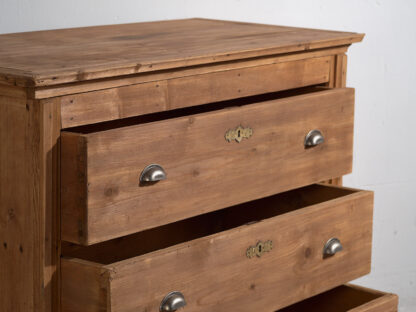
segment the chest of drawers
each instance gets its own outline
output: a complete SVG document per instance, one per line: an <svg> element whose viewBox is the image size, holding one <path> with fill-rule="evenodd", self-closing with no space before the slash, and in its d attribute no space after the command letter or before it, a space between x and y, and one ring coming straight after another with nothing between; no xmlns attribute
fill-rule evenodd
<svg viewBox="0 0 416 312"><path fill-rule="evenodd" d="M0 35L0 237L2 245L0 249L0 311L68 312L233 311L397 311L397 296L344 284L370 272L373 199L372 192L342 187L342 176L352 171L354 108L354 90L346 87L346 51L351 44L363 40L361 34L200 19L168 21Z"/></svg>

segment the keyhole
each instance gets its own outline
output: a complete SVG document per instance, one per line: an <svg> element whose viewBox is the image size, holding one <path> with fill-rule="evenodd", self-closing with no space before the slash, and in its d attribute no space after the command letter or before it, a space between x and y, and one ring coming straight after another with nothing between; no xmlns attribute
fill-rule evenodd
<svg viewBox="0 0 416 312"><path fill-rule="evenodd" d="M261 244L258 248L259 252L262 252L262 247Z"/></svg>
<svg viewBox="0 0 416 312"><path fill-rule="evenodd" d="M241 130L238 130L238 136L239 138L241 134Z"/></svg>

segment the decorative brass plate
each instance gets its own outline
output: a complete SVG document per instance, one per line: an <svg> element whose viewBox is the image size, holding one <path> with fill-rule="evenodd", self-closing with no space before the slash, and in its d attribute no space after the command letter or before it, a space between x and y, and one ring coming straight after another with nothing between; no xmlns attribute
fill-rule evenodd
<svg viewBox="0 0 416 312"><path fill-rule="evenodd" d="M229 142L233 141L234 140L239 143L243 140L243 138L247 139L252 136L253 132L253 130L249 127L244 128L241 124L237 128L233 129L229 129L225 134L225 139Z"/></svg>
<svg viewBox="0 0 416 312"><path fill-rule="evenodd" d="M269 241L263 242L259 241L255 246L251 246L247 249L246 254L246 256L250 259L254 257L254 256L261 257L264 253L269 252L273 249L273 243L271 240L267 240Z"/></svg>

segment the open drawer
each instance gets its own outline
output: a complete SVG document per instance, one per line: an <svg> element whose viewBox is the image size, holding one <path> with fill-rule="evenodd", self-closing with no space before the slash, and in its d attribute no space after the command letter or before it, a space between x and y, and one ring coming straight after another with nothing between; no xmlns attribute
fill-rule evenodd
<svg viewBox="0 0 416 312"><path fill-rule="evenodd" d="M398 299L397 295L382 292L354 285L343 285L326 292L280 310L276 312L362 312L398 312Z"/></svg>
<svg viewBox="0 0 416 312"><path fill-rule="evenodd" d="M187 302L183 310L192 312L213 311L218 312L241 311L273 311L323 292L366 274L370 271L371 253L373 192L323 185L312 185L269 197L198 216L125 237L87 247L64 243L62 265L62 308L64 312L73 311L95 312L102 311L122 312L139 311L158 311L164 298L173 292Z"/></svg>
<svg viewBox="0 0 416 312"><path fill-rule="evenodd" d="M201 108L195 108L177 117L177 112L164 114L165 119L156 121L142 120L126 125L121 121L104 126L93 126L63 132L61 140L61 176L62 240L83 245L90 245L188 218L343 175L351 172L352 164L354 96L354 89L333 89L315 88L302 94L281 97L247 101L237 100L226 106L211 105L215 110L205 111Z"/></svg>

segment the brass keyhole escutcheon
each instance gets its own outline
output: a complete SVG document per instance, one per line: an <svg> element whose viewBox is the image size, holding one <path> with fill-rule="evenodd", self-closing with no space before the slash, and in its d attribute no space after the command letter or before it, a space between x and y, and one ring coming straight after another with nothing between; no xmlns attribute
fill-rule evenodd
<svg viewBox="0 0 416 312"><path fill-rule="evenodd" d="M259 241L255 246L251 246L247 249L246 254L246 256L250 259L256 256L260 258L261 257L262 257L264 253L270 252L273 248L273 243L271 240L267 240L269 241L263 242Z"/></svg>
<svg viewBox="0 0 416 312"><path fill-rule="evenodd" d="M244 127L241 125L234 129L229 129L225 134L225 138L227 142L235 141L238 143L240 143L243 139L247 139L251 137L253 135L253 131L252 128L248 127Z"/></svg>

